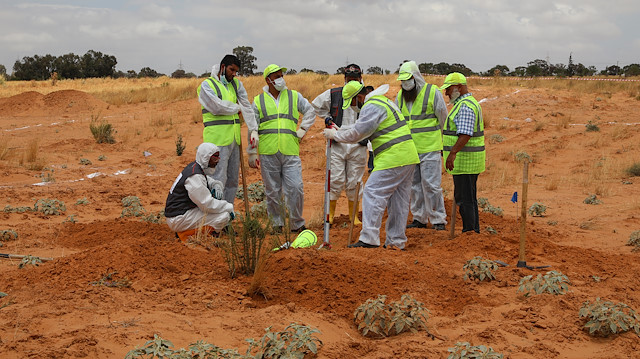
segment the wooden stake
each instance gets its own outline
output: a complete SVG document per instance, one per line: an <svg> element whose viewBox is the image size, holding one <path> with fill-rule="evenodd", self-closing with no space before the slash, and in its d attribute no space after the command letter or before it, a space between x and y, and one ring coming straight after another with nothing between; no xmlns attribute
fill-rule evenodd
<svg viewBox="0 0 640 359"><path fill-rule="evenodd" d="M527 205L528 181L528 170L529 162L525 158L523 169L523 183L521 201L520 233L519 254L519 263L526 263L525 253L526 235L526 227Z"/></svg>
<svg viewBox="0 0 640 359"><path fill-rule="evenodd" d="M448 239L453 240L455 237L455 232L456 212L456 207L455 196L452 201L451 213L450 218L451 216L450 236L450 238Z"/></svg>
<svg viewBox="0 0 640 359"><path fill-rule="evenodd" d="M350 219L350 225L348 241L348 245L350 245L352 241L354 222L357 215L357 209L359 201L359 192L361 184L361 182L358 182L357 185L355 197L356 200L354 201L352 211L353 215Z"/></svg>
<svg viewBox="0 0 640 359"><path fill-rule="evenodd" d="M240 136L239 151L240 162L241 168L242 181L243 191L243 197L245 208L245 216L250 219L250 210L249 205L247 188L246 179L246 172L244 160L242 141L242 136ZM240 116L243 122L244 122L242 114L240 112ZM249 135L250 136L249 130L247 130Z"/></svg>

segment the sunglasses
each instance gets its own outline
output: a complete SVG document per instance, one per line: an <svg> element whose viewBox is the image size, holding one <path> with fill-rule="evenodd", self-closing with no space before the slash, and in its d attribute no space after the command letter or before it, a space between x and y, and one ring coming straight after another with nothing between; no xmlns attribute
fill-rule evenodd
<svg viewBox="0 0 640 359"><path fill-rule="evenodd" d="M361 69L354 66L351 66L345 69L345 75L354 74L361 74Z"/></svg>

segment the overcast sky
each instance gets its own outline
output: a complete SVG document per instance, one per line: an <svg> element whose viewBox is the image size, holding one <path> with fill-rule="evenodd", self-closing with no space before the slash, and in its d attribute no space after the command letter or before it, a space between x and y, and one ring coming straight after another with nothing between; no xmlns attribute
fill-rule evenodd
<svg viewBox="0 0 640 359"><path fill-rule="evenodd" d="M552 63L567 63L571 52L574 62L603 69L612 64L626 65L640 62L640 0L537 0L531 1L501 0L463 1L395 0L357 0L341 1L319 0L234 0L216 1L196 0L174 1L151 0L69 1L32 1L0 0L0 61L10 73L15 61L27 56L51 54L57 56L72 52L80 56L90 49L117 57L117 70L139 70L146 66L170 75L181 63L185 71L201 74L237 46L252 46L259 72L271 63L298 70L306 68L334 73L337 68L351 62L359 63L364 69L375 65L394 72L402 61L462 63L476 72L485 71L498 64L509 66L510 70L536 59L547 59Z"/></svg>

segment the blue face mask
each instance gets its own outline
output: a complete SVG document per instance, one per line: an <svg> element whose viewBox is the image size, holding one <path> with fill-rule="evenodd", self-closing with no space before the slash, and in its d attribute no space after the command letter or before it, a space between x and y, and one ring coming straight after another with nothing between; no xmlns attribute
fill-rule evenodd
<svg viewBox="0 0 640 359"><path fill-rule="evenodd" d="M229 83L226 78L226 74L225 72L226 68L224 67L223 67L221 72L220 79L221 83L226 86Z"/></svg>

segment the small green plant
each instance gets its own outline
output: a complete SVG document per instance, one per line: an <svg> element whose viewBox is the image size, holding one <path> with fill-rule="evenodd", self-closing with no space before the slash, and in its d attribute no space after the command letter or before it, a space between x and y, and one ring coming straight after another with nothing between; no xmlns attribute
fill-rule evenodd
<svg viewBox="0 0 640 359"><path fill-rule="evenodd" d="M136 348L130 351L126 354L125 359L144 358L171 358L175 351L172 349L173 345L169 340L165 340L154 333L154 339L148 341L144 344L142 348Z"/></svg>
<svg viewBox="0 0 640 359"><path fill-rule="evenodd" d="M559 223L558 222L554 220L550 220L546 222L548 223L546 224L552 225L550 226L555 226Z"/></svg>
<svg viewBox="0 0 640 359"><path fill-rule="evenodd" d="M586 132L596 132L600 131L600 129L598 125L594 123L590 120L585 126L586 130Z"/></svg>
<svg viewBox="0 0 640 359"><path fill-rule="evenodd" d="M264 201L266 197L264 184L261 180L256 182L252 183L247 186L247 196L249 201L258 203ZM236 198L244 200L244 192L242 188L243 187L239 187L236 193Z"/></svg>
<svg viewBox="0 0 640 359"><path fill-rule="evenodd" d="M176 152L177 156L181 156L183 153L186 147L186 145L183 141L182 135L180 134L179 133L175 142L176 148Z"/></svg>
<svg viewBox="0 0 640 359"><path fill-rule="evenodd" d="M539 273L535 279L533 279L533 275L529 275L522 278L519 284L518 292L524 292L524 296L527 297L533 294L537 295L547 292L551 294L558 295L565 294L568 290L568 285L570 282L567 276L558 271L549 271L544 276Z"/></svg>
<svg viewBox="0 0 640 359"><path fill-rule="evenodd" d="M582 201L586 204L598 205L603 203L602 202L602 201L598 199L597 198L596 194L594 194L587 197L587 198Z"/></svg>
<svg viewBox="0 0 640 359"><path fill-rule="evenodd" d="M23 213L33 211L34 209L30 207L26 206L13 207L9 205L6 205L3 210L3 212L8 213Z"/></svg>
<svg viewBox="0 0 640 359"><path fill-rule="evenodd" d="M120 288L127 288L131 286L131 282L128 277L120 278L116 278L118 271L114 271L105 274L97 281L89 283L94 286L100 286Z"/></svg>
<svg viewBox="0 0 640 359"><path fill-rule="evenodd" d="M50 199L46 198L44 199L40 199L35 202L33 209L35 211L41 212L47 215L62 215L66 210L65 203L56 199Z"/></svg>
<svg viewBox="0 0 640 359"><path fill-rule="evenodd" d="M490 204L488 199L481 197L483 198L478 198L478 208L482 208L483 212L487 212L493 214L497 216L502 216L504 212L503 211L500 207L497 207Z"/></svg>
<svg viewBox="0 0 640 359"><path fill-rule="evenodd" d="M369 299L355 310L354 315L354 321L362 335L365 336L381 338L399 334L407 331L416 332L421 329L428 331L426 324L430 314L429 310L423 307L423 303L419 302L409 295L405 293L399 301L395 301L387 304L385 295L380 295L375 299Z"/></svg>
<svg viewBox="0 0 640 359"><path fill-rule="evenodd" d="M78 205L86 205L90 203L90 201L85 197L82 198L77 200L75 204Z"/></svg>
<svg viewBox="0 0 640 359"><path fill-rule="evenodd" d="M144 216L145 210L140 201L140 198L136 196L126 196L121 201L124 208L121 213L121 217L139 217Z"/></svg>
<svg viewBox="0 0 640 359"><path fill-rule="evenodd" d="M528 211L529 215L535 216L542 217L546 211L547 207L544 204L540 203L535 203L529 207Z"/></svg>
<svg viewBox="0 0 640 359"><path fill-rule="evenodd" d="M144 215L141 217L141 221L146 222L158 224L163 223L165 217L164 212L164 210L159 211L161 212L155 213L148 213Z"/></svg>
<svg viewBox="0 0 640 359"><path fill-rule="evenodd" d="M42 182L55 182L55 179L53 174L54 170L50 168L45 167L43 170L43 172L37 177L41 178Z"/></svg>
<svg viewBox="0 0 640 359"><path fill-rule="evenodd" d="M532 162L532 158L530 155L523 151L518 151L520 152L515 153L514 157L517 162L524 162L526 159L528 162Z"/></svg>
<svg viewBox="0 0 640 359"><path fill-rule="evenodd" d="M465 272L464 276L464 280L490 281L495 279L494 271L498 269L497 263L491 260L485 259L479 256L477 256L472 259L467 261L463 267Z"/></svg>
<svg viewBox="0 0 640 359"><path fill-rule="evenodd" d="M12 241L18 239L18 234L15 230L9 229L5 230L1 230L0 233L0 242Z"/></svg>
<svg viewBox="0 0 640 359"><path fill-rule="evenodd" d="M584 329L589 331L589 335L606 337L612 334L618 334L633 329L636 334L640 335L640 318L634 310L624 303L615 303L608 301L601 301L599 297L592 303L586 300L579 312L579 318L588 318Z"/></svg>
<svg viewBox="0 0 640 359"><path fill-rule="evenodd" d="M633 251L640 251L640 230L635 230L637 231L632 232L627 243L628 246L634 246Z"/></svg>
<svg viewBox="0 0 640 359"><path fill-rule="evenodd" d="M448 348L449 355L448 355L447 359L502 359L504 355L494 351L492 347L488 347L484 345L472 346L467 342L457 342L453 348Z"/></svg>
<svg viewBox="0 0 640 359"><path fill-rule="evenodd" d="M486 229L487 232L491 234L496 234L498 233L493 227L489 226L487 226Z"/></svg>
<svg viewBox="0 0 640 359"><path fill-rule="evenodd" d="M83 165L91 165L92 163L89 159L83 158L82 157L79 161L80 164Z"/></svg>
<svg viewBox="0 0 640 359"><path fill-rule="evenodd" d="M21 269L29 265L34 266L40 266L38 265L42 263L42 261L39 257L30 255L25 255L27 256L23 257L18 267L20 269Z"/></svg>
<svg viewBox="0 0 640 359"><path fill-rule="evenodd" d="M319 344L321 347L322 341L314 333L321 333L317 329L295 323L291 323L281 332L271 332L271 327L266 328L264 336L258 341L251 339L247 339L249 346L247 353L248 358L250 352L257 348L257 353L252 357L257 359L270 358L296 358L303 359L308 354L317 355Z"/></svg>
<svg viewBox="0 0 640 359"><path fill-rule="evenodd" d="M625 171L629 176L640 176L640 162L636 162L627 168Z"/></svg>
<svg viewBox="0 0 640 359"><path fill-rule="evenodd" d="M104 155L99 155L97 159L99 160L97 161L104 161L108 158Z"/></svg>
<svg viewBox="0 0 640 359"><path fill-rule="evenodd" d="M90 124L90 129L93 136L97 143L105 143L112 144L116 142L113 136L114 130L111 124L104 120L98 120L99 116L95 116L92 120Z"/></svg>
<svg viewBox="0 0 640 359"><path fill-rule="evenodd" d="M227 227L227 237L218 243L223 250L223 256L228 266L230 277L235 278L239 272L246 275L252 275L261 259L267 252L263 247L267 233L268 221L268 217L243 216L238 215L237 221L241 222L240 232L237 233L232 221Z"/></svg>
<svg viewBox="0 0 640 359"><path fill-rule="evenodd" d="M62 222L65 223L75 223L77 222L76 218L76 214L74 214L67 216L67 218Z"/></svg>
<svg viewBox="0 0 640 359"><path fill-rule="evenodd" d="M493 144L495 143L499 143L503 142L505 138L502 135L498 134L494 134L490 136L489 141L489 142Z"/></svg>

